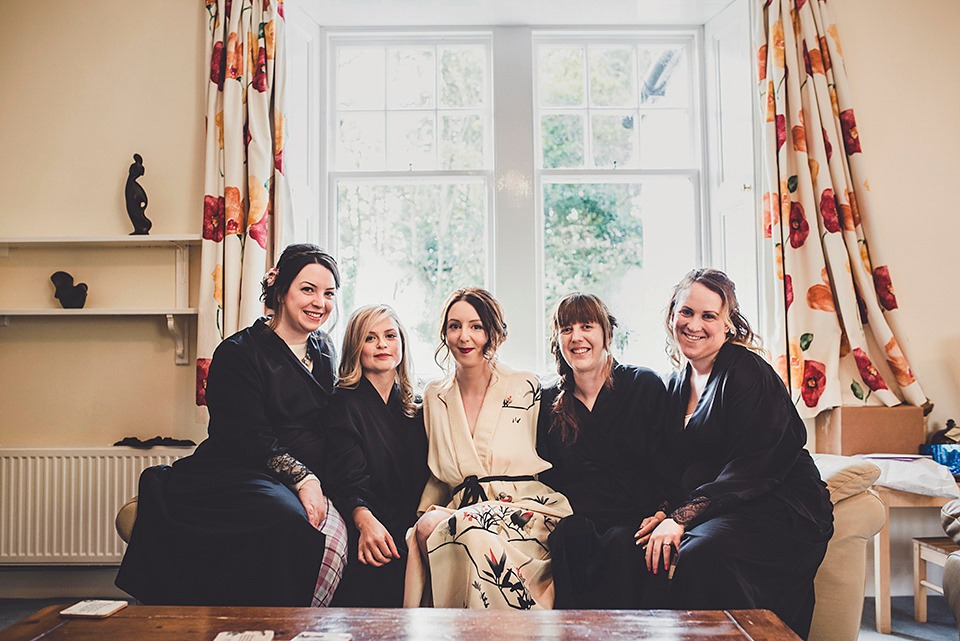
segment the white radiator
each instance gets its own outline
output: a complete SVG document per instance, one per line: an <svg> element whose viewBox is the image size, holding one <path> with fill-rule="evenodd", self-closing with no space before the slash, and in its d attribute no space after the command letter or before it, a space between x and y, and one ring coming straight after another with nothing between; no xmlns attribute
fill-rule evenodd
<svg viewBox="0 0 960 641"><path fill-rule="evenodd" d="M118 510L127 500L137 494L138 480L141 471L150 466L169 463L192 452L192 448L163 448L137 449L126 447L13 448L0 446L0 565L119 565L125 546L115 531L114 520Z"/></svg>

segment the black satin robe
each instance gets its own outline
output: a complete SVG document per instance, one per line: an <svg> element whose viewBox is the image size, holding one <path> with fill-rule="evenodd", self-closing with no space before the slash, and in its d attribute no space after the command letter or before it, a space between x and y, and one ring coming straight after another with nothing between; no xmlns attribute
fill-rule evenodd
<svg viewBox="0 0 960 641"><path fill-rule="evenodd" d="M297 479L289 469L271 470L266 461L287 451L324 482L327 408L334 384L333 349L324 335L318 333L307 342L314 365L312 374L262 320L224 340L214 353L207 380L206 397L210 418L207 438L192 455L167 466L151 467L141 475L137 520L115 584L146 604L195 605L272 605L309 606L324 552L325 536L310 525L300 501L290 487Z"/></svg>
<svg viewBox="0 0 960 641"><path fill-rule="evenodd" d="M591 412L577 399L573 399L580 428L578 439L571 444L563 443L558 431L550 430L551 408L560 390L555 386L543 390L538 428L538 454L554 466L540 474L541 481L568 497L575 514L561 521L549 538L556 594L555 607L559 609L582 608L640 608L646 573L642 550L635 545L634 535L643 519L654 514L667 497L665 488L657 484L659 475L655 473L666 400L665 388L659 376L650 369L614 364L613 387L601 389Z"/></svg>
<svg viewBox="0 0 960 641"><path fill-rule="evenodd" d="M670 398L667 421L669 446L684 497L668 513L688 528L679 547L675 574L670 583L670 605L679 609L771 609L802 638L808 633L814 603L813 580L832 533L832 507L826 487L809 453L804 448L807 432L780 378L763 358L746 348L727 343L719 351L707 384L685 428L684 420L690 392L690 366L672 376L668 386Z"/></svg>
<svg viewBox="0 0 960 641"><path fill-rule="evenodd" d="M416 521L418 504L428 476L426 460L427 442L421 411L411 418L403 414L399 387L395 385L386 404L370 382L362 377L355 389L337 389L332 402L332 428L334 432L344 430L353 432L364 464L363 479L359 482L345 481L342 488L334 491L333 499L347 523L349 537L348 556L349 562L333 600L332 606L357 607L398 607L402 605L404 572L407 556L404 534ZM351 516L354 508L365 504L390 533L401 557L378 568L358 561L358 531ZM330 473L336 478L351 477L356 456L331 449L332 459ZM346 470L339 469L346 460Z"/></svg>

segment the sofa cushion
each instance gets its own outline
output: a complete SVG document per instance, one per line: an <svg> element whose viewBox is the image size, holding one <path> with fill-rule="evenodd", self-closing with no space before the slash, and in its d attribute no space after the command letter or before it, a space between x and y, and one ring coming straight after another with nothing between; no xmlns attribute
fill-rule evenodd
<svg viewBox="0 0 960 641"><path fill-rule="evenodd" d="M863 459L837 455L816 453L812 456L830 493L831 502L835 504L844 499L869 489L877 480L881 473L880 468L870 462Z"/></svg>
<svg viewBox="0 0 960 641"><path fill-rule="evenodd" d="M960 499L954 499L943 506L941 510L941 520L944 532L960 545ZM960 595L960 589L958 589L958 595Z"/></svg>

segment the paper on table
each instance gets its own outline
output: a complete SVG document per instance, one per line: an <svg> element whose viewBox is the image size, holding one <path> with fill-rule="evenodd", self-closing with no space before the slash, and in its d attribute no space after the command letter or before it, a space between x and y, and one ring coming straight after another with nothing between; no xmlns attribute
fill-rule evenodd
<svg viewBox="0 0 960 641"><path fill-rule="evenodd" d="M118 600L83 600L59 612L63 616L101 618L109 616L128 605L126 601Z"/></svg>
<svg viewBox="0 0 960 641"><path fill-rule="evenodd" d="M353 637L350 633L342 632L304 631L295 636L291 641L352 641Z"/></svg>
<svg viewBox="0 0 960 641"><path fill-rule="evenodd" d="M225 631L221 632L215 637L213 641L272 641L275 631L269 630L264 631Z"/></svg>

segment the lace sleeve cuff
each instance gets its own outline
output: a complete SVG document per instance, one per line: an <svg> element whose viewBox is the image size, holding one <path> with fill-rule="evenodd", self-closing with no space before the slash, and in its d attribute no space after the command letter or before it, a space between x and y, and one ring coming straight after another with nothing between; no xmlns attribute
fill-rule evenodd
<svg viewBox="0 0 960 641"><path fill-rule="evenodd" d="M308 468L288 453L285 453L273 456L267 460L267 467L284 483L289 486L298 487L299 482L307 480L307 477L312 474Z"/></svg>
<svg viewBox="0 0 960 641"><path fill-rule="evenodd" d="M702 514L707 511L711 504L711 499L707 497L696 497L676 508L668 517L689 529L690 525L699 519Z"/></svg>

